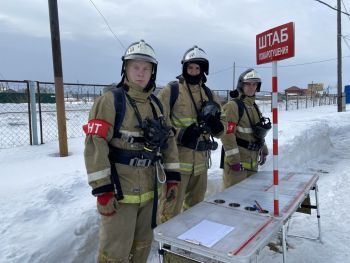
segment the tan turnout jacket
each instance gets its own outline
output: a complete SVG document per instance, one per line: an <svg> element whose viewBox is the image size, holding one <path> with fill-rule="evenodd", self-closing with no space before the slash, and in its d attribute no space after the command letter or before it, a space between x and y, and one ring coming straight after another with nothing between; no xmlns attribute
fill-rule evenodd
<svg viewBox="0 0 350 263"><path fill-rule="evenodd" d="M177 132L177 137L179 134L179 130L188 126L197 121L197 112L189 94L188 87L189 86L192 93L198 110L201 110L202 100L209 101L209 99L205 93L204 89L199 85L188 85L182 77L179 77L179 94L172 110L171 121ZM207 151L196 151L182 146L178 144L179 157L180 163L180 172L183 174L191 174L198 175L206 173L208 168L207 159L208 161ZM158 96L162 102L166 111L170 111L170 99L171 89L169 84L159 92ZM217 96L213 92L213 100L221 105ZM221 121L224 126L226 126L224 115L222 113ZM218 138L222 133L214 135ZM208 138L209 134L204 136Z"/></svg>
<svg viewBox="0 0 350 263"><path fill-rule="evenodd" d="M248 113L253 125L259 122L260 118L258 113L255 107L254 108L255 97L245 97L243 101L246 107L247 111L244 110L244 112L238 124L239 116L239 111L237 103L234 101L230 101L223 106L224 111L228 122L226 133L221 138L224 147L225 153L225 163L231 165L237 163L241 163L245 169L255 171L258 169L258 164L257 164L259 152L246 149L237 145L236 138L240 138L247 141L252 142L256 142L257 140L254 136L252 128L248 118ZM267 156L268 152L266 144L264 143L262 150Z"/></svg>
<svg viewBox="0 0 350 263"><path fill-rule="evenodd" d="M93 189L111 183L110 176L110 163L108 158L109 150L109 144L120 149L133 150L142 150L144 146L143 143L130 143L121 138L112 138L116 115L114 103L114 97L112 92L108 91L96 100L89 114L89 120L98 119L102 120L110 124L106 139L102 138L97 135L87 134L85 141L85 152L84 150L85 161L88 177L88 182ZM136 167L117 163L116 167L124 197L120 202L127 203L141 203L153 199L155 168L153 165L148 167ZM151 92L145 93L139 86L125 83L129 88L128 93L135 101L143 120L147 117L154 118L152 111L149 98ZM142 137L143 134L136 117L135 111L126 98L126 109L124 119L121 126L120 132L125 135L130 136ZM162 151L165 170L172 171L178 171L179 165L176 142L173 134L168 141L168 148ZM156 103L152 102L157 110L159 117L161 114ZM166 118L168 125L171 125L169 118Z"/></svg>

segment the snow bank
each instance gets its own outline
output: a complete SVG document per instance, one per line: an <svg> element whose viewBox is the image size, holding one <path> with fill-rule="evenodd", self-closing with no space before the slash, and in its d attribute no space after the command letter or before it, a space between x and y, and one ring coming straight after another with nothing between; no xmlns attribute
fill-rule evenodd
<svg viewBox="0 0 350 263"><path fill-rule="evenodd" d="M36 146L30 146L12 149L1 149L0 154L0 177L2 189L0 193L0 262L96 262L98 243L98 230L99 218L95 206L95 198L90 195L91 190L87 183L83 157L83 138L69 140L69 157L57 158L57 142ZM300 239L287 240L293 248L288 251L288 262L350 262L350 245L348 241L350 234L350 217L348 216L350 179L348 172L350 168L350 113L336 113L335 106L315 108L290 112L280 113L279 138L279 170L317 171L320 175L319 186L324 244ZM316 217L296 213L290 225L291 231L304 234L314 235L317 231ZM218 168L220 160L220 147L212 153L212 167L209 171L208 196L221 190L222 170ZM282 256L266 249L262 252L260 262L282 262ZM263 170L272 170L272 156L270 155ZM158 262L155 246L148 262ZM266 139L271 153L272 130Z"/></svg>

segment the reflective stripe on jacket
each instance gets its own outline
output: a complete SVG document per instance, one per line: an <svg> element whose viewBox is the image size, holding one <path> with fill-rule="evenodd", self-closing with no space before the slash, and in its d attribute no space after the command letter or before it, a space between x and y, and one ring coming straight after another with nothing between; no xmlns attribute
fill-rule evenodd
<svg viewBox="0 0 350 263"><path fill-rule="evenodd" d="M106 139L102 138L97 135L87 135L85 141L85 147L84 154L89 183L92 188L100 187L111 183L110 178L109 145L119 149L132 150L143 150L145 144L141 143L130 143L124 138L112 138L115 120L114 96L112 92L108 91L100 97L96 99L89 115L89 120L96 119L103 120L111 124ZM154 198L154 178L156 175L154 166L144 167L136 167L117 163L116 167L124 197L120 202L129 203L136 203L145 202ZM151 93L146 93L139 87L126 82L129 87L128 93L136 102L137 107L143 120L147 117L154 118L148 97ZM129 136L138 136L143 134L138 122L135 111L127 99L126 104L125 115L120 130L121 133ZM168 141L168 148L163 150L162 153L165 169L171 171L179 171L179 164L175 137L173 134ZM161 114L157 105L154 106L159 117ZM165 115L168 125L171 125L169 117Z"/></svg>
<svg viewBox="0 0 350 263"><path fill-rule="evenodd" d="M257 170L258 151L252 151L237 145L236 138L239 138L249 142L256 142L257 140L254 136L252 128L247 114L249 114L252 124L256 124L260 119L259 113L257 111L254 106L255 97L245 97L243 101L246 107L239 123L237 123L239 119L239 112L237 103L234 101L230 101L223 106L226 116L227 122L236 125L233 131L227 131L221 138L225 151L225 162L229 164L241 163L245 169L252 170ZM267 154L268 152L266 144L265 143L262 150Z"/></svg>
<svg viewBox="0 0 350 263"><path fill-rule="evenodd" d="M185 80L180 77L179 86L179 95L173 107L171 115L171 120L177 131L177 136L181 128L185 128L197 121L197 113L194 105L192 101L188 90L188 86L191 90L197 109L200 110L202 105L202 100L209 101L209 99L205 93L204 89L199 85L188 85ZM208 155L206 151L197 151L178 145L180 168L181 173L186 174L192 174L197 175L202 174L206 174L208 168L206 164L208 159ZM170 99L171 89L169 84L159 92L158 96L164 106L164 111L170 112ZM219 100L215 94L213 94L214 101L221 105ZM223 114L221 120L224 126L227 125ZM208 140L209 136L205 135ZM219 133L218 137L222 135Z"/></svg>

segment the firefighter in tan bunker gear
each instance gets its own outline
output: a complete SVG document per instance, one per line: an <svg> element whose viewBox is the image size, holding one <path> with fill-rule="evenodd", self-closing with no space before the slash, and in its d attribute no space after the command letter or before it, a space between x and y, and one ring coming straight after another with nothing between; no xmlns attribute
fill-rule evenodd
<svg viewBox="0 0 350 263"><path fill-rule="evenodd" d="M88 176L88 182L93 189L92 194L97 197L97 209L101 215L98 262L139 263L146 263L149 254L153 237L158 197L163 182L177 186L180 179L179 166L175 136L169 117L163 114L160 102L152 93L155 87L157 64L154 51L150 45L142 40L130 45L122 59L122 81L115 87L111 88L96 100L90 112L88 124L83 127L86 134L84 157Z"/></svg>
<svg viewBox="0 0 350 263"><path fill-rule="evenodd" d="M225 122L221 113L221 106L218 99L205 84L209 69L209 64L206 53L199 47L195 46L184 53L182 61L182 74L176 78L179 80L171 82L159 92L158 96L164 105L169 105L170 116L172 124L176 127L180 166L181 178L180 186L175 208L161 210L161 221L164 222L180 212L195 205L203 200L207 187L207 173L209 166L211 150L215 150L218 144L214 141L213 136L218 137L223 133Z"/></svg>
<svg viewBox="0 0 350 263"><path fill-rule="evenodd" d="M264 138L271 127L271 123L268 118L264 118L255 102L255 94L260 91L261 84L261 80L257 72L253 69L248 69L240 75L236 90L230 92L230 96L234 99L224 105L223 107L227 120L227 127L226 132L221 138L223 146L222 160L224 168L224 174L223 178L224 188L231 186L245 179L258 171L258 165L262 165L265 163L268 151Z"/></svg>

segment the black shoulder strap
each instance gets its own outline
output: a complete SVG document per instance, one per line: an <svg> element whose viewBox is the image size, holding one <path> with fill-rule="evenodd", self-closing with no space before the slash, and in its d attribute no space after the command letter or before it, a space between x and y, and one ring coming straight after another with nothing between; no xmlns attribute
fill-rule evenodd
<svg viewBox="0 0 350 263"><path fill-rule="evenodd" d="M171 90L170 99L170 111L172 111L174 105L178 97L179 93L179 85L178 81L173 81L169 83L169 85ZM213 101L213 96L212 91L206 86L204 85L202 86L209 100L209 101Z"/></svg>
<svg viewBox="0 0 350 263"><path fill-rule="evenodd" d="M258 112L259 118L262 118L263 116L257 104L254 102L254 104L253 104L257 112Z"/></svg>
<svg viewBox="0 0 350 263"><path fill-rule="evenodd" d="M213 101L213 96L212 92L206 85L202 85L202 87L204 90L209 100L209 101Z"/></svg>
<svg viewBox="0 0 350 263"><path fill-rule="evenodd" d="M222 145L221 149L220 164L220 168L223 169L224 169L224 165L225 153L223 145Z"/></svg>
<svg viewBox="0 0 350 263"><path fill-rule="evenodd" d="M113 134L113 138L120 138L122 134L120 133L120 129L125 116L126 106L125 92L123 88L119 87L121 88L116 88L112 90L112 92L114 96L114 105L116 113L115 118L115 122ZM159 99L153 94L152 95L151 93L150 98L152 102L153 100L158 107L161 113L163 114L163 106Z"/></svg>
<svg viewBox="0 0 350 263"><path fill-rule="evenodd" d="M114 96L114 105L116 113L115 120L113 136L114 138L120 136L120 132L119 131L121 127L125 115L126 105L125 96L124 94L125 92L123 88L115 88L117 89L113 89L112 92Z"/></svg>
<svg viewBox="0 0 350 263"><path fill-rule="evenodd" d="M159 99L153 94L151 94L150 97L151 101L154 101L160 110L161 113L164 114L163 110L163 106Z"/></svg>
<svg viewBox="0 0 350 263"><path fill-rule="evenodd" d="M170 94L170 98L169 102L170 106L170 115L172 114L172 110L179 95L179 85L178 81L173 81L169 83L171 93ZM213 96L212 92L207 86L203 85L202 86L203 88L209 100L209 101L213 101Z"/></svg>
<svg viewBox="0 0 350 263"><path fill-rule="evenodd" d="M235 101L238 107L239 117L237 124L239 123L243 115L244 111L244 103L239 99L236 98L232 100Z"/></svg>
<svg viewBox="0 0 350 263"><path fill-rule="evenodd" d="M173 81L169 83L171 93L170 94L170 102L169 100L170 106L170 115L172 111L172 110L177 99L179 95L179 85L178 81Z"/></svg>

